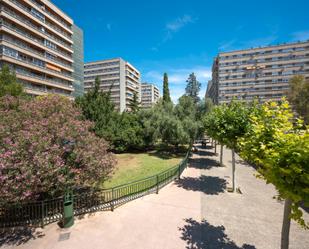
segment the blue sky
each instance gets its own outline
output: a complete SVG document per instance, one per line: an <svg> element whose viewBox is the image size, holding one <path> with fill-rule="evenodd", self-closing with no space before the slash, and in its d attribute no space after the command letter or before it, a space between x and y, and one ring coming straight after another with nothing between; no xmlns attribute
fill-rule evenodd
<svg viewBox="0 0 309 249"><path fill-rule="evenodd" d="M295 0L291 1L283 0L261 0L257 1L229 0L214 1L200 0L158 0L154 1L136 0L127 1L122 0L114 1L90 0L53 0L54 3L72 17L77 25L84 29L85 49L85 61L99 60L117 57L121 57L133 64L142 73L142 80L155 83L162 89L162 76L165 71L169 74L171 96L175 102L183 93L189 73L195 72L198 79L202 84L201 97L205 94L207 82L210 78L212 61L218 52L300 40L309 40L309 0Z"/></svg>

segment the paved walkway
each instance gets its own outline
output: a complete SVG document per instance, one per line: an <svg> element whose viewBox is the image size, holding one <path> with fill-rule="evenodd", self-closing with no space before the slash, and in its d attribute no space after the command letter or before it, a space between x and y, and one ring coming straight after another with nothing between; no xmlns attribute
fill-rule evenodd
<svg viewBox="0 0 309 249"><path fill-rule="evenodd" d="M51 224L44 229L15 231L12 235L0 236L0 248L51 249L94 249L98 248L119 249L179 249L183 248L194 249L275 249L279 248L283 205L272 198L276 193L273 187L254 177L254 170L237 158L239 161L236 172L238 184L243 194L226 193L225 189L229 185L231 172L230 151L224 150L224 162L227 167L218 167L218 157L212 154L213 149L209 148L193 155L189 167L185 171L180 181L170 184L160 191L159 195L153 194L131 202L117 209L113 212L101 212L87 216L75 221L75 225L71 228L66 230L58 228L57 224ZM309 232L300 229L293 221L291 226L290 249L309 249ZM308 221L309 216L306 212L305 216Z"/></svg>

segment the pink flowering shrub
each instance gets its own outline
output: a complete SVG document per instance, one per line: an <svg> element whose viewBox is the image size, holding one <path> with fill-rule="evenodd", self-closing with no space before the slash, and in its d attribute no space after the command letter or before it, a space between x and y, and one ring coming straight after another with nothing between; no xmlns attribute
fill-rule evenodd
<svg viewBox="0 0 309 249"><path fill-rule="evenodd" d="M108 145L106 141L96 136L91 130L92 122L82 120L80 112L71 101L63 97L52 95L28 100L8 96L0 98L0 191L1 201L33 200L45 195L56 196L62 194L67 187L92 187L99 181L104 181L112 172L115 162L114 155L108 152Z"/></svg>

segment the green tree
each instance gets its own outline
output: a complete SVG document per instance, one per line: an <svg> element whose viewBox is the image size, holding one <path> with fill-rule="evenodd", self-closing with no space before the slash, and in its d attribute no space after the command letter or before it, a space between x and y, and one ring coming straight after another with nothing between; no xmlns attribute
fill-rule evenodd
<svg viewBox="0 0 309 249"><path fill-rule="evenodd" d="M81 107L85 118L95 123L94 130L96 134L110 142L113 150L117 152L122 152L130 150L142 149L145 145L142 124L137 114L138 113L136 102L134 102L132 113L125 113L127 112L120 113L115 109L115 105L112 101L110 91L106 92L102 92L100 89L100 79L96 77L94 89L90 91L83 96L76 99L77 105Z"/></svg>
<svg viewBox="0 0 309 249"><path fill-rule="evenodd" d="M169 88L168 76L167 73L164 73L163 84L163 102L166 103L171 102L171 100Z"/></svg>
<svg viewBox="0 0 309 249"><path fill-rule="evenodd" d="M133 113L137 113L139 111L140 107L140 103L138 99L138 96L136 92L133 93L133 97L130 101L130 102L129 106L131 110Z"/></svg>
<svg viewBox="0 0 309 249"><path fill-rule="evenodd" d="M11 72L9 66L4 64L0 72L0 97L7 95L16 96L22 95L23 93L23 86L19 83L18 82L16 77L15 72Z"/></svg>
<svg viewBox="0 0 309 249"><path fill-rule="evenodd" d="M304 77L300 75L296 75L289 81L290 88L288 92L288 99L297 113L304 118L306 124L308 124L309 122L309 83L308 79L307 82Z"/></svg>
<svg viewBox="0 0 309 249"><path fill-rule="evenodd" d="M265 179L267 183L272 183L276 188L279 194L278 199L285 199L283 220L281 236L281 249L287 249L289 246L289 238L290 222L291 218L295 220L304 227L308 229L308 226L302 218L302 212L299 208L302 201L307 206L309 206L309 130L299 130L303 125L300 120L295 123L291 109L287 101L283 99L281 103L265 103L258 111L251 113L250 117L251 123L250 128L245 136L239 141L242 157L255 163L258 167L258 171L261 177Z"/></svg>
<svg viewBox="0 0 309 249"><path fill-rule="evenodd" d="M249 115L251 111L249 107L245 104L241 102L233 100L231 103L215 107L205 119L205 124L207 132L211 134L214 138L220 142L221 146L220 161L221 166L222 164L222 153L223 155L222 145L225 145L232 150L232 191L235 192L236 188L236 181L235 172L236 168L235 161L235 149L237 149L237 143L238 139L245 135L248 129L250 124L249 119Z"/></svg>
<svg viewBox="0 0 309 249"><path fill-rule="evenodd" d="M214 106L214 104L211 98L206 97L205 100L205 106L206 112L210 112Z"/></svg>
<svg viewBox="0 0 309 249"><path fill-rule="evenodd" d="M201 84L197 79L194 73L191 73L188 78L186 82L187 82L187 85L185 91L187 96L188 96L192 97L195 103L199 102L200 100L199 95L198 97L201 86Z"/></svg>
<svg viewBox="0 0 309 249"><path fill-rule="evenodd" d="M185 131L189 135L190 141L187 141L188 144L197 138L197 136L200 136L202 132L202 124L199 118L199 112L198 105L195 104L193 98L188 96L183 95L183 96L179 98L178 102L179 103L175 106L174 111L176 118L180 120L181 121Z"/></svg>
<svg viewBox="0 0 309 249"><path fill-rule="evenodd" d="M95 84L94 88L88 92L83 96L76 98L76 103L82 110L84 117L89 120L95 122L94 130L96 134L102 137L111 142L113 141L114 137L114 132L117 121L116 121L118 113L115 109L115 104L111 100L110 92L104 92L100 91L100 81L98 77L95 80Z"/></svg>

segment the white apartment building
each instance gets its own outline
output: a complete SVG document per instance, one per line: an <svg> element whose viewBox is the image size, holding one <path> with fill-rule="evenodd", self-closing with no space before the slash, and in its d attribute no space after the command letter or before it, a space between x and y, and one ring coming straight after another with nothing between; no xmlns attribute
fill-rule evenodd
<svg viewBox="0 0 309 249"><path fill-rule="evenodd" d="M290 43L233 51L220 53L214 60L212 71L212 80L208 87L206 95L213 99L214 103L218 104L230 102L234 98L240 99L244 101L251 101L255 98L259 98L262 102L271 100L278 101L285 95L289 89L289 80L296 75L302 75L309 80L309 40L307 41Z"/></svg>
<svg viewBox="0 0 309 249"><path fill-rule="evenodd" d="M92 62L85 63L84 68L84 86L85 92L90 91L88 90L93 89L96 77L99 77L100 81L100 89L103 91L111 91L111 95L112 101L116 104L116 108L121 112L125 111L130 110L130 102L133 98L134 93L136 93L140 102L141 98L141 93L140 72L132 65L128 62L120 58L115 58L113 59L103 60Z"/></svg>
<svg viewBox="0 0 309 249"><path fill-rule="evenodd" d="M141 106L144 108L149 108L153 106L153 105L157 103L160 97L160 93L158 87L153 84L147 83L142 83L141 88Z"/></svg>
<svg viewBox="0 0 309 249"><path fill-rule="evenodd" d="M50 1L46 0L1 0L0 5L0 66L7 65L15 72L18 79L24 86L26 93L33 95L41 95L49 93L55 93L71 97L74 90L73 83L74 81L73 70L74 61L73 56L74 50L73 39L74 35L73 28L73 20L63 12Z"/></svg>

